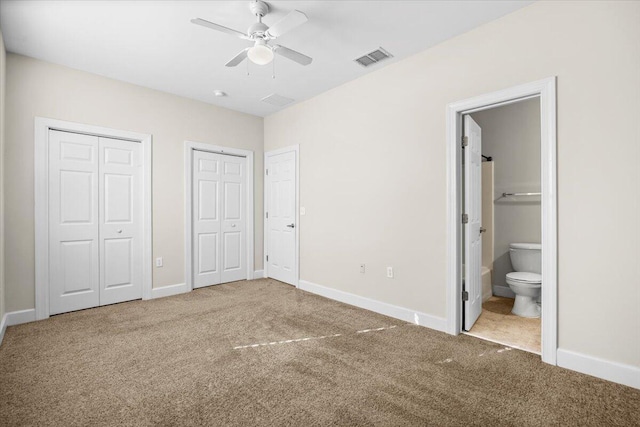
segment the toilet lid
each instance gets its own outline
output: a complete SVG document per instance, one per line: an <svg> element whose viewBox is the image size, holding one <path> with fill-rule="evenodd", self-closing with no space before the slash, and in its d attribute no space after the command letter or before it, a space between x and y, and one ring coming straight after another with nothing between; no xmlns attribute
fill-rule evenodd
<svg viewBox="0 0 640 427"><path fill-rule="evenodd" d="M516 281L526 283L541 283L543 277L539 274L530 272L512 272L507 274L507 278Z"/></svg>

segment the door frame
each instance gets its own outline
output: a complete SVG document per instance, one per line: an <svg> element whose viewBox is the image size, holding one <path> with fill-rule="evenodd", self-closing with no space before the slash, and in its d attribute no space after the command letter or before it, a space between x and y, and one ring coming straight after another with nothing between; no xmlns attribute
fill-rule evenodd
<svg viewBox="0 0 640 427"><path fill-rule="evenodd" d="M461 220L462 215L461 162L462 150L461 143L463 134L462 121L464 115L505 105L536 97L540 97L541 131L542 254L542 361L553 365L557 364L558 333L557 274L557 143L556 126L557 109L556 100L556 76L517 86L449 104L446 111L447 147L447 332L456 335L462 332L462 286L461 259L463 226Z"/></svg>
<svg viewBox="0 0 640 427"><path fill-rule="evenodd" d="M246 195L246 210L245 214L246 222L246 280L252 280L254 276L254 165L254 155L253 151L229 147L220 146L186 140L184 144L185 189L185 280L187 292L193 290L193 249L192 245L193 235L192 207L193 203L193 159L192 152L196 150L219 154L233 155L246 158L246 184L247 188Z"/></svg>
<svg viewBox="0 0 640 427"><path fill-rule="evenodd" d="M152 299L152 177L151 173L152 157L152 135L48 118L40 117L35 117L34 140L34 207L35 229L35 305L36 321L50 317L49 301L49 131L54 130L123 140L141 144L142 150L142 194L143 202L142 213L143 217L142 236L143 265L142 284L142 300Z"/></svg>
<svg viewBox="0 0 640 427"><path fill-rule="evenodd" d="M265 152L264 155L264 198L264 213L269 211L268 205L267 176L266 174L268 157L281 154L292 151L295 152L296 163L295 174L296 193L295 196L295 215L296 225L295 229L296 235L296 245L295 250L296 264L295 281L294 286L299 289L300 275L300 236L301 232L300 221L300 183L299 179L300 157L299 144ZM265 216L263 250L264 258L264 277L269 278L268 267L268 263L265 258L268 254L268 233L267 220Z"/></svg>

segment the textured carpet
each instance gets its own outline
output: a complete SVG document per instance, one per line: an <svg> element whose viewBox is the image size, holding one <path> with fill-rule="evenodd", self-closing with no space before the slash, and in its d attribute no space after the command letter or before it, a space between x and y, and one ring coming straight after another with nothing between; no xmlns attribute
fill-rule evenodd
<svg viewBox="0 0 640 427"><path fill-rule="evenodd" d="M106 425L390 425L521 425L592 425L597 426L640 425L640 391L541 363L538 356L466 336L454 337L319 297L268 279L216 286L173 297L126 303L55 316L47 320L8 328L0 350L0 425Z"/></svg>

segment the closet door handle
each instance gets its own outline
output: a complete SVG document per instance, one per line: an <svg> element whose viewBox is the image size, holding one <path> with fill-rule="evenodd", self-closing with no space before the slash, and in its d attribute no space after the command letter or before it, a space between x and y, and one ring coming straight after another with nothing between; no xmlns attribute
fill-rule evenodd
<svg viewBox="0 0 640 427"><path fill-rule="evenodd" d="M286 225L286 227L293 228L296 226L292 223L293 224Z"/></svg>
<svg viewBox="0 0 640 427"><path fill-rule="evenodd" d="M118 232L116 233L121 234L123 230L121 229L120 229L116 231Z"/></svg>

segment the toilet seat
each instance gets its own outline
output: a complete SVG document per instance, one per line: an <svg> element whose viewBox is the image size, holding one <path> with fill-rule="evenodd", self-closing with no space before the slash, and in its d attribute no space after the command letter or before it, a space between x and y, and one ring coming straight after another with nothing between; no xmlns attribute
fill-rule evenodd
<svg viewBox="0 0 640 427"><path fill-rule="evenodd" d="M542 277L540 274L529 272L511 272L506 275L506 279L521 284L540 285L542 281Z"/></svg>

